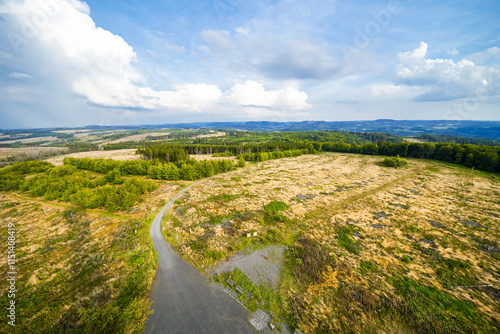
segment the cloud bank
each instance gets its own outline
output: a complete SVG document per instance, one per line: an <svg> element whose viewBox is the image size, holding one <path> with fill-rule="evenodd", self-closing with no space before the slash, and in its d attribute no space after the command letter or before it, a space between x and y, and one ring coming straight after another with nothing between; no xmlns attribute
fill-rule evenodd
<svg viewBox="0 0 500 334"><path fill-rule="evenodd" d="M500 72L498 68L492 67L478 66L472 61L465 58L457 62L450 59L434 59L426 58L428 47L427 43L421 42L419 47L411 51L399 53L398 56L399 63L396 67L395 72L396 81L401 84L412 86L421 86L427 88L427 92L416 97L416 101L443 101L476 96L492 96L500 94L500 87L498 83L500 80ZM485 57L490 57L496 50L486 52ZM482 55L474 55L477 60Z"/></svg>
<svg viewBox="0 0 500 334"><path fill-rule="evenodd" d="M135 109L200 112L207 111L221 103L233 103L233 107L255 106L269 109L284 108L295 110L308 108L306 93L293 88L286 87L276 90L265 90L263 84L249 81L237 84L223 93L217 86L209 83L186 83L172 87L168 90L154 90L140 84L145 82L145 78L138 69L138 58L132 47L121 37L96 26L90 15L90 9L85 2L74 0L27 0L25 1L8 1L0 7L0 13L7 17L14 46L26 54L37 54L37 67L42 69L36 76L50 76L54 79L66 82L71 91L85 100L88 104L102 107ZM224 39L214 34L212 43L219 43L221 48L228 48ZM10 75L16 78L32 78L30 74L16 73ZM184 48L169 46L177 52L184 52Z"/></svg>

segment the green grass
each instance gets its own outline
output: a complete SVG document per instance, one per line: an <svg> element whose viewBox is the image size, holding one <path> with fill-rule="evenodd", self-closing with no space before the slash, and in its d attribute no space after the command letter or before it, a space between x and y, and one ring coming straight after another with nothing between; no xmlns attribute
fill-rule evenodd
<svg viewBox="0 0 500 334"><path fill-rule="evenodd" d="M289 206L285 203L281 201L273 201L263 206L265 212L277 212L285 210L289 208Z"/></svg>
<svg viewBox="0 0 500 334"><path fill-rule="evenodd" d="M358 245L351 239L350 235L351 236L353 232L353 228L351 226L349 227L341 227L337 229L337 237L339 246L344 248L349 252L353 254L359 255L359 250L356 246Z"/></svg>
<svg viewBox="0 0 500 334"><path fill-rule="evenodd" d="M238 195L222 194L221 195L217 195L211 196L205 201L210 202L216 202L220 203L224 202L228 202L230 201Z"/></svg>
<svg viewBox="0 0 500 334"><path fill-rule="evenodd" d="M434 264L434 268L437 275L442 285L447 288L452 288L452 286L472 286L478 282L478 278L471 264L462 260L442 257Z"/></svg>
<svg viewBox="0 0 500 334"><path fill-rule="evenodd" d="M485 315L478 312L472 303L464 300L460 300L445 292L440 290L436 287L424 286L406 277L393 279L393 285L399 295L403 297L402 304L396 309L388 311L404 321L417 333L494 333L498 328L498 321L490 323Z"/></svg>
<svg viewBox="0 0 500 334"><path fill-rule="evenodd" d="M362 260L360 264L360 272L364 275L366 275L372 272L376 272L378 267L377 266L375 262L371 261L366 261Z"/></svg>

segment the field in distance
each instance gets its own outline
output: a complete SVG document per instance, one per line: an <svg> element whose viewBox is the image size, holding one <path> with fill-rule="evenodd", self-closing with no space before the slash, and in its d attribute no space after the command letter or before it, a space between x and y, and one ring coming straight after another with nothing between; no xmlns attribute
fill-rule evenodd
<svg viewBox="0 0 500 334"><path fill-rule="evenodd" d="M490 333L499 329L500 227L500 179L498 175L431 161L409 159L409 168L387 168L380 165L381 157L350 154L321 154L267 161L230 174L218 176L195 187L178 200L163 223L163 233L186 259L202 270L209 270L236 252L244 258L249 251L277 244L286 246L278 286L272 293L237 270L214 278L228 287L225 279L232 278L246 290L239 297L252 311L259 307L272 314L274 323L288 323L306 333L327 332L358 332L380 330L387 332L475 332ZM263 262L271 260L263 256Z"/></svg>

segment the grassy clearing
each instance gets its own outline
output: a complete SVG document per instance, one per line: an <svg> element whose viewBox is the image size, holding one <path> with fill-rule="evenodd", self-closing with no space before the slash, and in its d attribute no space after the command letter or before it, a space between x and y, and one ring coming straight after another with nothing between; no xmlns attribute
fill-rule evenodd
<svg viewBox="0 0 500 334"><path fill-rule="evenodd" d="M352 333L381 331L394 333L433 332L469 332L488 333L499 331L500 310L498 306L500 218L500 210L496 204L500 201L500 186L495 174L476 172L438 162L408 159L408 168L386 168L379 163L380 158L345 154L325 154L269 161L225 177L221 176L219 181L211 180L191 190L190 197L174 208L191 206L184 213L181 221L167 218L163 225L164 233L186 259L204 270L239 250L260 248L270 244L288 245L279 286L276 291L280 305L273 316L304 332ZM220 224L204 224L212 217L218 217ZM207 200L211 196L218 201Z"/></svg>

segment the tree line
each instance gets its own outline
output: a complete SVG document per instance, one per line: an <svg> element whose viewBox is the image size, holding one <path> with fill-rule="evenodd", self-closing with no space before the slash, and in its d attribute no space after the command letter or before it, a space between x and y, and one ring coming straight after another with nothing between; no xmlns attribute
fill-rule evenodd
<svg viewBox="0 0 500 334"><path fill-rule="evenodd" d="M388 156L399 156L403 158L414 158L438 160L492 172L500 172L500 146L446 143L411 143L404 141L396 143L380 140L376 143L366 142L360 145L356 143L348 143L341 141L317 142L305 140L282 141L233 145L177 145L178 150L183 150L188 154L215 154L221 156L228 156L233 155L238 157L243 156L245 161L262 161L263 155L258 158L257 153L270 153L302 150L302 154L314 154L320 152L338 152Z"/></svg>
<svg viewBox="0 0 500 334"><path fill-rule="evenodd" d="M175 162L164 162L157 159L145 160L120 161L108 159L74 158L66 157L63 162L66 165L74 166L79 169L91 171L104 174L109 172L115 170L121 175L136 175L140 176L147 175L154 179L173 180L193 180L211 176L235 169L235 163L229 159L197 161L193 159L185 160L179 160ZM236 165L242 167L240 162Z"/></svg>
<svg viewBox="0 0 500 334"><path fill-rule="evenodd" d="M498 140L487 138L477 138L458 136L454 135L434 134L422 134L416 137L417 138L426 141L436 143L451 143L464 144L485 145L496 146L500 145L500 140Z"/></svg>
<svg viewBox="0 0 500 334"><path fill-rule="evenodd" d="M441 143L412 143L406 142L394 143L390 143L381 140L377 144L373 143L368 143L360 145L341 143L321 143L321 151L339 152L358 153L371 155L398 156L405 158L414 158L438 160L475 168L491 172L500 172L500 146L479 145L467 144Z"/></svg>

